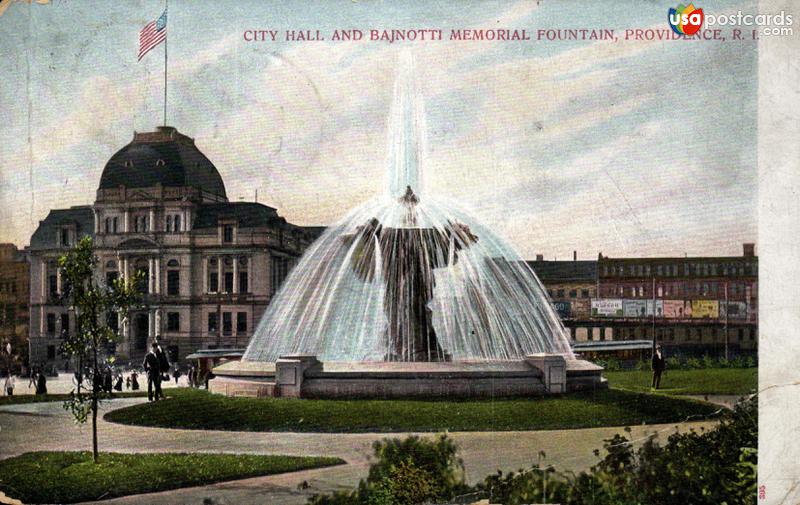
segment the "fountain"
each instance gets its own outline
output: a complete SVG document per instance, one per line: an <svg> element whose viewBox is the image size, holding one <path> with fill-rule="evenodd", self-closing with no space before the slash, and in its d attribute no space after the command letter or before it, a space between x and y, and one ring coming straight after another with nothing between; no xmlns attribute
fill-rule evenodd
<svg viewBox="0 0 800 505"><path fill-rule="evenodd" d="M399 68L389 120L386 192L379 197L360 206L330 228L309 248L271 303L257 327L241 362L230 362L216 368L211 390L229 395L315 397L480 396L556 393L604 386L599 367L573 357L568 334L548 300L546 292L528 265L501 239L455 203L428 193L424 187L425 143L425 117L410 55L404 55Z"/></svg>

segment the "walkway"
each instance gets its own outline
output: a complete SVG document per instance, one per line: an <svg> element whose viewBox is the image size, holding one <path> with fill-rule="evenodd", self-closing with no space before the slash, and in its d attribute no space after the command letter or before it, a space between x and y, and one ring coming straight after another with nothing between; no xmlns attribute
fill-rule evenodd
<svg viewBox="0 0 800 505"><path fill-rule="evenodd" d="M168 504L181 503L202 504L207 497L215 504L261 503L303 504L311 494L352 488L367 474L372 443L384 437L405 435L365 434L265 433L180 430L119 425L98 420L99 445L102 452L217 452L339 456L349 463L335 467L255 478L104 501L108 504ZM450 434L460 447L459 455L464 459L468 482L475 483L499 469L507 471L528 467L537 460L540 450L547 454L546 463L566 470L584 470L597 461L591 451L602 446L603 440L622 432L622 428L597 428L576 430L519 432L461 432ZM73 425L69 413L62 409L60 402L0 406L0 459L35 450L91 450L90 427ZM634 426L632 436L639 440L654 432L661 432L665 436L675 431L674 425ZM127 398L108 401L103 409L118 408L143 402L143 398ZM681 424L681 429L711 427L713 422ZM307 489L297 489L305 481L309 485Z"/></svg>

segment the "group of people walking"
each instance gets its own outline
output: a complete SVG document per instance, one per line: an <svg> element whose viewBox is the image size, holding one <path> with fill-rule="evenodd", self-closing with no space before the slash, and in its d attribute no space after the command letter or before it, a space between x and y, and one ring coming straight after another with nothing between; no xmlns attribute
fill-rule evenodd
<svg viewBox="0 0 800 505"><path fill-rule="evenodd" d="M37 370L31 373L28 388L35 388L35 395L42 395L47 394L47 378L44 372L40 370ZM2 392L8 396L13 396L16 385L15 377L9 373L3 382Z"/></svg>

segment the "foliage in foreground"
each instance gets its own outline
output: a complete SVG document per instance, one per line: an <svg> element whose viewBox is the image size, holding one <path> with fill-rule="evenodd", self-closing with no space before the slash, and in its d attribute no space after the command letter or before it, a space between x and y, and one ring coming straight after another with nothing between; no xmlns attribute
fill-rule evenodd
<svg viewBox="0 0 800 505"><path fill-rule="evenodd" d="M309 502L315 505L412 505L433 500L438 501L452 500L455 496L469 491L465 481L463 462L456 456L457 448L454 442L443 433L432 440L411 436L404 439L386 439L374 442L373 447L377 461L371 465L368 477L361 480L357 489L353 491L337 492L331 495L314 495Z"/></svg>
<svg viewBox="0 0 800 505"><path fill-rule="evenodd" d="M345 463L337 458L231 454L177 454L173 453L133 454L100 453L99 463L94 465L91 452L34 452L3 460L0 466L0 491L25 503L69 503L87 501L208 484L221 481L335 465Z"/></svg>
<svg viewBox="0 0 800 505"><path fill-rule="evenodd" d="M104 415L105 421L164 428L251 431L331 432L352 433L393 432L486 431L561 429L665 423L706 417L718 409L706 403L664 396L609 390L536 398L511 398L453 401L439 399L427 400L316 400L310 401L281 398L234 398L210 394L204 390L170 389L170 397L167 401L136 405L111 411Z"/></svg>
<svg viewBox="0 0 800 505"><path fill-rule="evenodd" d="M635 450L632 439L619 435L605 441L603 459L589 470L578 474L564 472L538 462L528 470L491 475L471 490L492 503L519 505L530 503L559 503L564 505L753 505L756 500L757 440L757 401L754 397L727 413L714 429L701 432L674 433L661 446L653 436ZM433 441L421 440L416 437L400 440L385 440L374 445L378 461L371 466L369 476L355 491L313 496L308 502L313 505L399 505L444 502L469 491L464 485L462 466L456 456L456 447L445 435ZM431 461L432 457L440 458L438 464Z"/></svg>

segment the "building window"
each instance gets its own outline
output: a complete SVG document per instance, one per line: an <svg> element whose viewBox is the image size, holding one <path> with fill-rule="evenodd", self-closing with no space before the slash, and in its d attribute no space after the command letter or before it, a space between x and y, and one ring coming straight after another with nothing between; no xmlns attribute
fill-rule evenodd
<svg viewBox="0 0 800 505"><path fill-rule="evenodd" d="M111 330L115 332L115 333L119 331L118 313L113 311L108 313L107 314L106 319L107 325Z"/></svg>
<svg viewBox="0 0 800 505"><path fill-rule="evenodd" d="M247 331L247 312L237 312L237 319L236 328L237 334L245 334Z"/></svg>
<svg viewBox="0 0 800 505"><path fill-rule="evenodd" d="M178 296L180 291L180 274L179 270L168 270L167 275L167 294L170 296Z"/></svg>
<svg viewBox="0 0 800 505"><path fill-rule="evenodd" d="M223 330L223 335L228 336L232 334L232 312L223 312L223 320L222 324Z"/></svg>
<svg viewBox="0 0 800 505"><path fill-rule="evenodd" d="M61 337L64 338L68 337L70 328L69 323L69 315L67 314L61 314Z"/></svg>
<svg viewBox="0 0 800 505"><path fill-rule="evenodd" d="M563 289L558 289L557 292L557 298L564 298L565 296L565 290Z"/></svg>
<svg viewBox="0 0 800 505"><path fill-rule="evenodd" d="M570 298L577 298L577 290L573 290L575 289L571 290L570 290L569 294Z"/></svg>
<svg viewBox="0 0 800 505"><path fill-rule="evenodd" d="M172 221L173 219L171 215L167 215L166 218L166 222L165 231L167 232L171 232L172 230Z"/></svg>
<svg viewBox="0 0 800 505"><path fill-rule="evenodd" d="M168 312L167 315L167 331L174 332L180 331L180 314L176 312Z"/></svg>
<svg viewBox="0 0 800 505"><path fill-rule="evenodd" d="M110 272L106 272L106 286L110 288L113 288L115 282L119 276L119 273L115 271L108 271Z"/></svg>
<svg viewBox="0 0 800 505"><path fill-rule="evenodd" d="M209 292L214 293L218 292L218 273L216 272L210 272L209 279Z"/></svg>
<svg viewBox="0 0 800 505"><path fill-rule="evenodd" d="M233 273L229 271L224 273L224 291L228 293L232 293L233 291L233 282L234 278Z"/></svg>
<svg viewBox="0 0 800 505"><path fill-rule="evenodd" d="M69 229L65 228L64 227L61 231L61 245L65 247L69 247L71 245Z"/></svg>
<svg viewBox="0 0 800 505"><path fill-rule="evenodd" d="M216 312L212 312L208 314L208 333L217 333L218 329L218 318Z"/></svg>
<svg viewBox="0 0 800 505"><path fill-rule="evenodd" d="M56 331L56 315L52 313L48 313L47 316L46 330L48 335L55 335Z"/></svg>
<svg viewBox="0 0 800 505"><path fill-rule="evenodd" d="M273 256L271 264L271 291L274 295L278 290L287 276L289 268L289 259L284 257L277 256ZM560 297L563 297L563 290L560 290Z"/></svg>
<svg viewBox="0 0 800 505"><path fill-rule="evenodd" d="M233 242L233 238L234 228L232 225L225 225L223 228L223 242L226 243L231 243Z"/></svg>
<svg viewBox="0 0 800 505"><path fill-rule="evenodd" d="M135 272L140 275L137 285L137 289L140 294L147 294L149 286L149 276L150 274L148 262L145 260L139 260L135 268Z"/></svg>
<svg viewBox="0 0 800 505"><path fill-rule="evenodd" d="M56 297L58 294L57 275L50 275L48 279L49 287L49 292L51 297Z"/></svg>
<svg viewBox="0 0 800 505"><path fill-rule="evenodd" d="M584 289L582 290L581 291L581 297L584 298L589 298L589 291L588 289Z"/></svg>
<svg viewBox="0 0 800 505"><path fill-rule="evenodd" d="M239 272L239 293L249 293L248 276L248 272Z"/></svg>
<svg viewBox="0 0 800 505"><path fill-rule="evenodd" d="M173 228L175 232L180 232L181 230L181 219L180 215L175 215L173 219Z"/></svg>
<svg viewBox="0 0 800 505"><path fill-rule="evenodd" d="M105 232L107 233L111 233L112 229L112 223L111 218L107 217L106 219L105 217Z"/></svg>

